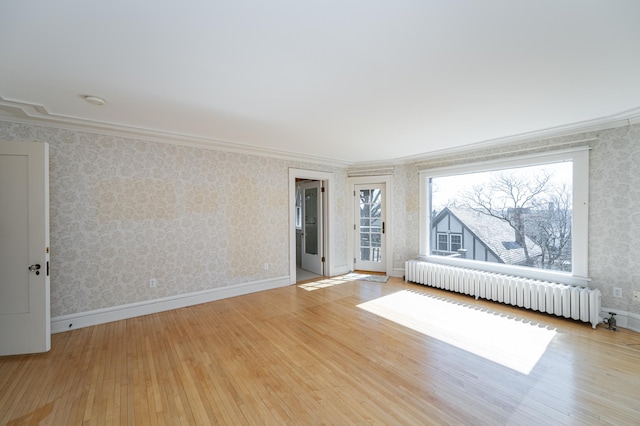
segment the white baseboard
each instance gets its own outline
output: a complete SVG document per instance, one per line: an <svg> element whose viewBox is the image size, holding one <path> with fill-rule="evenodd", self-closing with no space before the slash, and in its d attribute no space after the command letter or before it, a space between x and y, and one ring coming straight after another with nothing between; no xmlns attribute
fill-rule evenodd
<svg viewBox="0 0 640 426"><path fill-rule="evenodd" d="M613 311L616 315L616 322L618 327L625 328L632 330L636 332L640 332L640 315L633 313L616 309L601 307L601 315L602 319L610 317L609 313Z"/></svg>
<svg viewBox="0 0 640 426"><path fill-rule="evenodd" d="M223 299L281 287L289 285L289 276L252 282L173 296L95 310L55 317L51 319L51 333L57 333L100 324L156 313Z"/></svg>
<svg viewBox="0 0 640 426"><path fill-rule="evenodd" d="M336 276L348 274L350 272L352 272L350 267L348 266L350 265L341 265L343 266L338 266L334 268L331 272L330 276Z"/></svg>
<svg viewBox="0 0 640 426"><path fill-rule="evenodd" d="M399 268L394 268L391 276L396 277L402 278L405 274L405 268L403 267Z"/></svg>

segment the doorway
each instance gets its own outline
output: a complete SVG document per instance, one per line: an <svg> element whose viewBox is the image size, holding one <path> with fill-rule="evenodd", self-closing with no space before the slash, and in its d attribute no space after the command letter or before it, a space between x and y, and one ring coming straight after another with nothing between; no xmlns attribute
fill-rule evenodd
<svg viewBox="0 0 640 426"><path fill-rule="evenodd" d="M296 246L297 253L296 259L300 258L300 264L296 266L305 271L320 277L324 275L323 264L324 257L323 242L324 238L323 227L324 220L323 199L324 187L322 181L314 180L297 180L297 194L298 192L296 207L298 216L296 221L298 240Z"/></svg>
<svg viewBox="0 0 640 426"><path fill-rule="evenodd" d="M373 176L369 177L356 177L348 179L353 193L353 202L351 208L351 215L353 222L353 233L349 243L349 250L353 255L352 270L382 273L389 275L393 269L393 263L391 245L391 210L388 206L391 198L392 176Z"/></svg>
<svg viewBox="0 0 640 426"><path fill-rule="evenodd" d="M296 169L290 169L290 283L294 284L299 281L330 275L330 240L329 235L331 213L330 188L332 180L332 174L328 173Z"/></svg>

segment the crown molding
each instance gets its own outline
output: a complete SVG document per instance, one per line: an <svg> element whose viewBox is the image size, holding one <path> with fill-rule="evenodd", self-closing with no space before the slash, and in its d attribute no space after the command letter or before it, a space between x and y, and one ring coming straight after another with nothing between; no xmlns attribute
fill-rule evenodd
<svg viewBox="0 0 640 426"><path fill-rule="evenodd" d="M640 123L640 107L604 117L525 133L499 138L492 139L465 145L457 148L445 149L417 155L404 157L395 159L393 163L412 164L419 163L448 156L463 154L484 149L498 148L516 144L575 135L628 126ZM358 166L357 163L352 166Z"/></svg>
<svg viewBox="0 0 640 426"><path fill-rule="evenodd" d="M59 115L51 113L42 105L23 102L5 98L0 95L0 120L67 130L82 131L117 137L124 137L160 143L257 156L343 168L350 166L351 162L281 150L271 149L249 144L233 142L178 133L158 131L158 130L129 126Z"/></svg>
<svg viewBox="0 0 640 426"><path fill-rule="evenodd" d="M357 169L367 169L366 174L379 169L383 173L389 173L388 169L394 166L419 163L444 157L463 154L484 149L499 148L515 144L574 135L640 124L640 107L600 118L499 138L482 141L455 148L437 150L425 153L379 161L352 162L288 151L271 149L249 144L200 137L186 134L174 133L65 116L50 113L43 105L24 102L0 97L0 120L69 130L84 131L118 137L134 138L154 142L250 155L350 169L355 173L361 172Z"/></svg>

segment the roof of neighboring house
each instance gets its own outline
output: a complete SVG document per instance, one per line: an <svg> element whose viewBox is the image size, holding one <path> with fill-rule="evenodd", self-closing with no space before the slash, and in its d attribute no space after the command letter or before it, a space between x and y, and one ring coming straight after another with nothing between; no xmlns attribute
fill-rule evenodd
<svg viewBox="0 0 640 426"><path fill-rule="evenodd" d="M497 218L482 214L469 209L454 207L447 207L438 213L433 222L434 225L449 213L456 217L459 221L491 250L500 259L505 263L516 265L524 263L526 260L523 247L515 241L515 230L507 223ZM525 236L525 242L527 246L530 258L542 255L541 249L529 238Z"/></svg>

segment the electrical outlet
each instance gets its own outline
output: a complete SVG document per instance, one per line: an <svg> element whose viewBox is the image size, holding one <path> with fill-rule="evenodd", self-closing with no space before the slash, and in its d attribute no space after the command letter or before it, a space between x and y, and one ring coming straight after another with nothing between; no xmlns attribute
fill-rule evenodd
<svg viewBox="0 0 640 426"><path fill-rule="evenodd" d="M149 282L150 288L155 288L157 283L157 280L155 278L151 278Z"/></svg>
<svg viewBox="0 0 640 426"><path fill-rule="evenodd" d="M640 291L633 291L633 301L636 302L640 302Z"/></svg>
<svg viewBox="0 0 640 426"><path fill-rule="evenodd" d="M622 298L622 289L617 287L614 287L612 290L612 294L614 298Z"/></svg>

